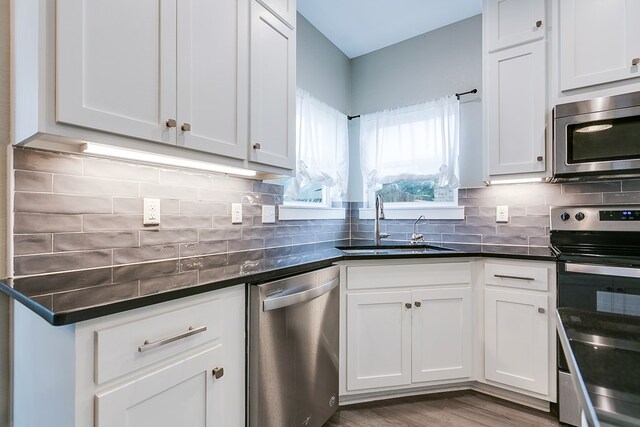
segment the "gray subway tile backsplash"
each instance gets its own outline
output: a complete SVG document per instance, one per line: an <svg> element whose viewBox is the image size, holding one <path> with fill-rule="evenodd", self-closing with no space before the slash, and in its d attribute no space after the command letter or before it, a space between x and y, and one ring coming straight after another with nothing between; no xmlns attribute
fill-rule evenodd
<svg viewBox="0 0 640 427"><path fill-rule="evenodd" d="M201 283L272 264L276 257L292 257L333 246L336 239L372 240L373 220L359 220L357 210L363 203L348 203L346 220L319 220L277 221L272 224L261 224L262 205L282 205L283 187L277 184L169 167L159 167L73 154L63 154L16 147L14 151L15 185L14 243L16 275L23 276L80 269L92 269L84 274L56 284L56 289L39 289L35 283L25 292L59 308L65 306L65 296L49 297L56 292L79 292L86 288L109 288L102 285L126 282L116 294L123 295L161 292L197 281ZM593 183L532 184L459 189L459 204L465 207L465 218L460 220L421 220L417 228L427 242L471 251L549 254L549 205L640 203L640 180L615 181ZM411 237L414 220L382 220L382 230L392 234L390 242L406 243ZM153 227L142 226L143 197L159 198L161 202L161 225ZM231 224L230 203L243 203L243 224ZM495 224L495 208L501 204L509 206L509 223ZM168 274L172 279L163 284L156 278Z"/></svg>

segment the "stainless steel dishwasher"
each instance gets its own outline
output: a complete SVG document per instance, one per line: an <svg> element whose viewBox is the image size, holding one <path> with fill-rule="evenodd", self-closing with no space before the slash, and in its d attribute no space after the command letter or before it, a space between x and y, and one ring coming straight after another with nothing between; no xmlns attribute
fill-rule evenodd
<svg viewBox="0 0 640 427"><path fill-rule="evenodd" d="M334 266L278 281L250 286L248 390L249 427L322 426L338 407L339 329L339 268Z"/></svg>

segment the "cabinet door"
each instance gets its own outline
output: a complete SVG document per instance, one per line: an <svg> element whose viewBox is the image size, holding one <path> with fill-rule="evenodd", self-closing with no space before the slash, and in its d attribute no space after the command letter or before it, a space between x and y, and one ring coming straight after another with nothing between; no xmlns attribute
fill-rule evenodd
<svg viewBox="0 0 640 427"><path fill-rule="evenodd" d="M222 413L225 409L221 403L224 391L224 377L216 379L212 373L221 359L222 346L219 345L143 376L123 385L115 387L97 395L95 399L96 417L96 427L167 427L182 426L203 427L222 426Z"/></svg>
<svg viewBox="0 0 640 427"><path fill-rule="evenodd" d="M487 47L490 52L543 38L545 33L545 2L541 0L485 0L485 7L488 41Z"/></svg>
<svg viewBox="0 0 640 427"><path fill-rule="evenodd" d="M347 390L355 390L411 384L411 291L396 292L352 293L347 295Z"/></svg>
<svg viewBox="0 0 640 427"><path fill-rule="evenodd" d="M56 21L56 79L56 121L153 141L175 143L175 129L166 126L167 119L176 119L176 0L142 0L133 2L125 0L102 1L66 0L57 2Z"/></svg>
<svg viewBox="0 0 640 427"><path fill-rule="evenodd" d="M469 377L471 373L471 290L467 288L451 288L447 289L430 289L412 291L413 302L412 325L412 382L443 380Z"/></svg>
<svg viewBox="0 0 640 427"><path fill-rule="evenodd" d="M544 40L488 55L488 89L487 134L489 150L489 175L495 175L545 171L545 93L546 89L545 78L545 55Z"/></svg>
<svg viewBox="0 0 640 427"><path fill-rule="evenodd" d="M294 169L295 158L295 33L256 1L252 1L251 22L251 79L250 160L255 162L287 169Z"/></svg>
<svg viewBox="0 0 640 427"><path fill-rule="evenodd" d="M248 13L248 0L228 0L206 1L182 0L178 2L177 99L177 115L178 119L177 138L178 145L235 158L245 159L247 152L246 132L248 113L248 25L245 17Z"/></svg>
<svg viewBox="0 0 640 427"><path fill-rule="evenodd" d="M276 15L291 27L294 28L296 20L296 0L259 0L262 4Z"/></svg>
<svg viewBox="0 0 640 427"><path fill-rule="evenodd" d="M549 394L548 378L549 360L548 350L549 346L548 327L549 323L548 302L546 294L538 294L485 289L485 376L488 380L546 395Z"/></svg>
<svg viewBox="0 0 640 427"><path fill-rule="evenodd" d="M640 76L639 65L633 65L633 60L640 57L640 2L635 0L564 0L560 2L560 16L559 20L560 34L561 90L567 90Z"/></svg>

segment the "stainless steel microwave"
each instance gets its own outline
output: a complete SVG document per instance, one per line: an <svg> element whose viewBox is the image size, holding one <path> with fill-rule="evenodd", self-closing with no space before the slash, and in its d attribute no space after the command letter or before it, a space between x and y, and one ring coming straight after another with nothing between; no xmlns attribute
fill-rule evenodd
<svg viewBox="0 0 640 427"><path fill-rule="evenodd" d="M640 91L620 95L558 105L554 108L554 181L569 180L640 176Z"/></svg>

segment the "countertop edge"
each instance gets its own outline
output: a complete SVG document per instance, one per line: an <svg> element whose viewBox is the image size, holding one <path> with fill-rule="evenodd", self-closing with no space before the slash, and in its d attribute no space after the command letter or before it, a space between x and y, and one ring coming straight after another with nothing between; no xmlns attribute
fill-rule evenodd
<svg viewBox="0 0 640 427"><path fill-rule="evenodd" d="M144 296L131 299L112 302L102 305L97 305L70 311L54 312L43 306L6 284L6 280L0 280L0 290L24 305L49 323L54 326L62 326L148 306L245 283L260 283L310 271L329 266L339 261L348 260L414 259L419 258L495 258L516 259L538 261L556 261L553 256L457 251L444 253L376 255L351 255L343 254L303 263L245 275L240 275L226 279Z"/></svg>

